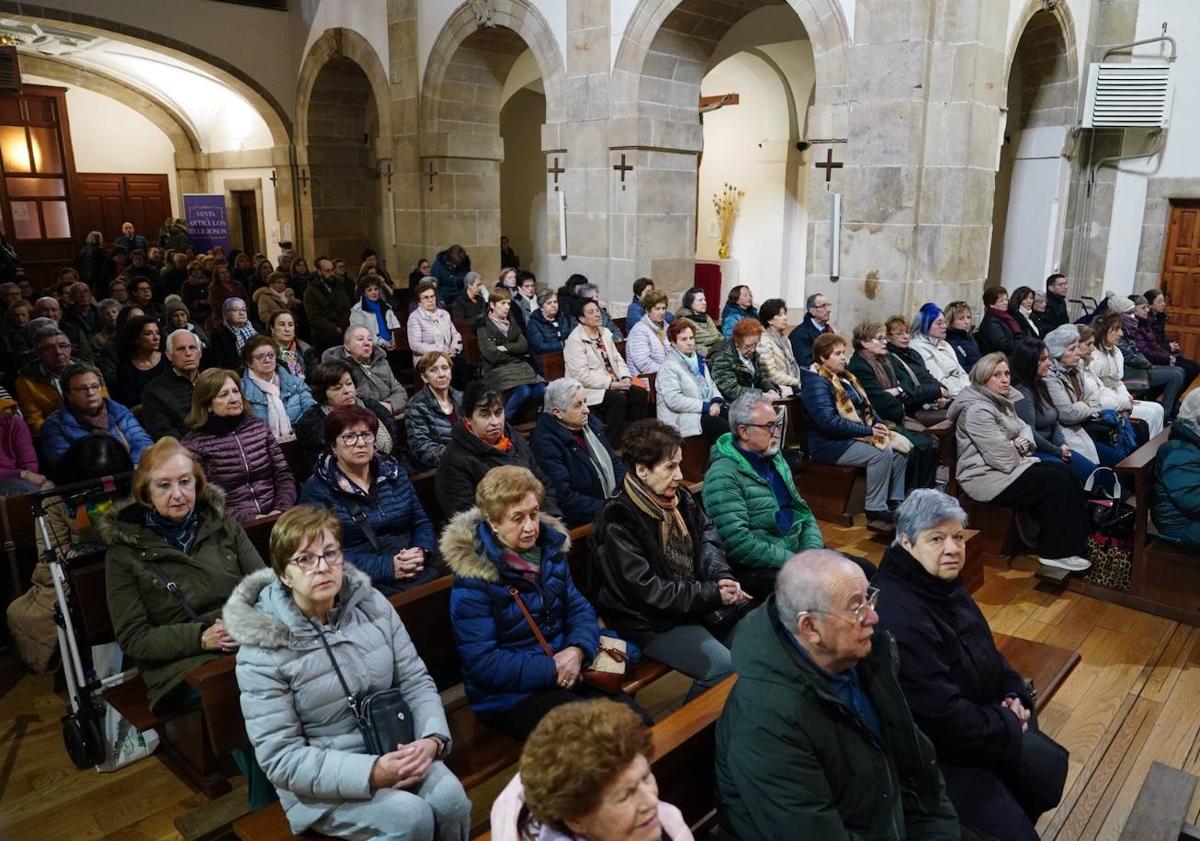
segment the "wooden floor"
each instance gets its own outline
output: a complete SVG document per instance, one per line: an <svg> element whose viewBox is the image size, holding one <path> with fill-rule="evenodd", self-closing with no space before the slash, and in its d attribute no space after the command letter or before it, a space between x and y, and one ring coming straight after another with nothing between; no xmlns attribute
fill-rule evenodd
<svg viewBox="0 0 1200 841"><path fill-rule="evenodd" d="M1042 728L1071 750L1071 772L1060 809L1045 816L1039 827L1044 839L1117 839L1152 760L1200 774L1200 630L1078 595L1049 589L1032 577L1033 560L1020 557L1011 570L988 569L976 598L995 631L1080 651L1082 661L1041 714ZM108 775L73 769L63 748L58 719L66 708L64 697L54 694L52 677L28 675L9 659L0 659L0 838L34 841L82 841L88 839L143 841L178 839L171 820L202 801L153 758ZM827 543L878 561L885 547L860 527L849 529L823 524ZM654 710L664 703L661 689L638 697ZM1200 794L1190 810L1193 821L1200 816ZM490 792L474 792L477 800L488 799ZM486 803L479 802L478 814L486 814Z"/></svg>

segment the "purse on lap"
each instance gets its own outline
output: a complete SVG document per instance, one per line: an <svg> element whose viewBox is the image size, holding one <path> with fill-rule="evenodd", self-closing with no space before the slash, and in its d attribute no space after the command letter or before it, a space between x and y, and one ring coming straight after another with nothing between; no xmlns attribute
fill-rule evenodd
<svg viewBox="0 0 1200 841"><path fill-rule="evenodd" d="M622 689L622 682L629 656L625 641L615 637L601 635L600 640L600 647L590 667L581 671L581 679L586 685L608 694L619 694ZM514 586L509 586L509 592L546 655L553 659L554 654Z"/></svg>

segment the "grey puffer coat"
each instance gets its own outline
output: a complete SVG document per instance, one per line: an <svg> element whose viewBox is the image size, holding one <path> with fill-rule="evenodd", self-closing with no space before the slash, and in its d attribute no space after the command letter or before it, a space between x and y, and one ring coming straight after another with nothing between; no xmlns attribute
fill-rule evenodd
<svg viewBox="0 0 1200 841"><path fill-rule="evenodd" d="M272 570L266 569L247 577L232 593L222 612L227 632L239 643L236 672L246 729L260 766L277 791L293 832L302 833L332 809L348 800L368 801L373 795L368 781L377 756L368 754L337 676L318 635ZM437 736L449 743L450 731L438 693L396 611L361 572L346 563L340 593L324 633L347 683L356 696L398 686L411 708L416 739Z"/></svg>

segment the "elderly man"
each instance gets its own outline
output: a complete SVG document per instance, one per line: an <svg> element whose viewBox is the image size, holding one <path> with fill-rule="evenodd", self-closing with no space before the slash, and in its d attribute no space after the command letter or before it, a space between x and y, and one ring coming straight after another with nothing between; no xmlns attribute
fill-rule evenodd
<svg viewBox="0 0 1200 841"><path fill-rule="evenodd" d="M166 356L170 361L171 367L150 381L142 391L142 425L154 441L169 435L181 439L189 430L184 421L191 409L195 381L200 369L202 350L197 335L186 329L178 329L169 334L166 341Z"/></svg>
<svg viewBox="0 0 1200 841"><path fill-rule="evenodd" d="M352 303L343 284L336 280L333 261L326 257L318 257L315 262L316 276L306 287L303 294L303 305L317 351L322 352L337 345L339 337L348 325Z"/></svg>
<svg viewBox="0 0 1200 841"><path fill-rule="evenodd" d="M404 388L397 381L389 365L386 352L375 345L371 329L360 326L351 326L345 329L342 345L326 350L322 355L322 361L342 360L349 365L359 397L372 399L387 406L395 417L403 417L407 396Z"/></svg>
<svg viewBox="0 0 1200 841"><path fill-rule="evenodd" d="M710 464L703 481L703 506L715 523L735 576L755 599L766 599L773 591L778 570L798 551L824 548L823 538L813 513L796 489L791 470L780 451L785 418L766 395L752 390L734 401L729 411L730 431L720 436L711 448Z"/></svg>
<svg viewBox="0 0 1200 841"><path fill-rule="evenodd" d="M739 841L776 841L780 838L958 841L960 829L929 740L917 728L898 684L895 644L887 634L875 634L877 594L857 564L829 550L808 550L790 559L779 573L774 594L740 624L732 646L732 664L739 675L716 728L716 771L722 830Z"/></svg>
<svg viewBox="0 0 1200 841"><path fill-rule="evenodd" d="M26 421L33 433L39 433L46 418L60 407L62 395L59 377L73 360L72 346L69 338L57 326L47 325L37 329L34 335L35 349L38 359L21 369L15 384L17 400ZM108 397L106 388L101 394Z"/></svg>
<svg viewBox="0 0 1200 841"><path fill-rule="evenodd" d="M825 333L834 332L830 323L831 307L827 297L817 292L806 299L807 313L801 323L790 332L789 339L796 361L802 370L812 365L812 345L816 338Z"/></svg>
<svg viewBox="0 0 1200 841"><path fill-rule="evenodd" d="M148 246L147 240L143 235L136 233L135 227L132 223L127 221L122 224L121 229L123 233L114 240L114 245L121 248L130 253L136 250L141 250L144 254Z"/></svg>

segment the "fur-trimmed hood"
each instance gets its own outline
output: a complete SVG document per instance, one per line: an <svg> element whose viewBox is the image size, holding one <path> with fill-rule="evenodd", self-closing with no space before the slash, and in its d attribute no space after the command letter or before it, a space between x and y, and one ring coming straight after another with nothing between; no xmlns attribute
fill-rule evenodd
<svg viewBox="0 0 1200 841"><path fill-rule="evenodd" d="M490 529L481 530L484 520L482 513L476 506L454 516L445 527L439 545L442 558L456 576L494 582L501 582L499 546ZM545 553L554 553L566 556L571 546L571 540L567 529L559 519L543 512L540 516L541 528L537 543Z"/></svg>
<svg viewBox="0 0 1200 841"><path fill-rule="evenodd" d="M108 546L124 543L134 545L139 541L144 529L143 513L145 506L130 498L116 504L104 514L97 525L97 530L102 541ZM197 501L196 506L199 510L202 531L204 530L206 518L218 523L225 517L225 492L213 484L207 483L203 494Z"/></svg>

